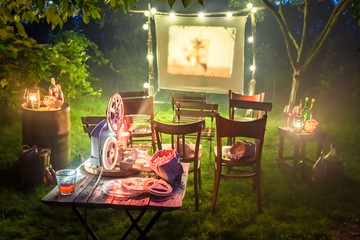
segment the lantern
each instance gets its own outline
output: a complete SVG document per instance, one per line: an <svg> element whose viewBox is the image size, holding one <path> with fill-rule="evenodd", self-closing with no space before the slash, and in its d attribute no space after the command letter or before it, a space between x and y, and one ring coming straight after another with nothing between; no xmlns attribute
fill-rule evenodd
<svg viewBox="0 0 360 240"><path fill-rule="evenodd" d="M39 88L35 83L34 86L32 88L28 89L25 90L25 98L27 103L30 103L31 108L34 109L39 109L40 105L40 92Z"/></svg>
<svg viewBox="0 0 360 240"><path fill-rule="evenodd" d="M300 133L301 133L301 132L303 128L303 119L299 117L298 117L294 119L293 126L295 132Z"/></svg>

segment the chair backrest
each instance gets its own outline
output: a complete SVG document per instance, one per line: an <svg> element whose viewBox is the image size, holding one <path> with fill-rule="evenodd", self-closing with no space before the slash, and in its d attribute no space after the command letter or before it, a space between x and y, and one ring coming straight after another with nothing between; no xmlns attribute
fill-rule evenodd
<svg viewBox="0 0 360 240"><path fill-rule="evenodd" d="M263 92L259 94L253 95L244 95L235 93L231 90L229 90L229 119L234 119L235 115L235 108L239 109L256 110L257 112L257 119L260 119L262 115L264 110L267 115L267 111L271 111L272 105L270 108L269 104L256 104L254 103L264 102L265 93Z"/></svg>
<svg viewBox="0 0 360 240"><path fill-rule="evenodd" d="M147 90L144 90L140 91L135 91L123 92L119 92L119 93L123 100L124 99L141 98L145 98L149 97L148 91Z"/></svg>
<svg viewBox="0 0 360 240"><path fill-rule="evenodd" d="M223 117L217 114L216 119L216 127L217 149L217 157L222 156L222 145L223 139L230 138L246 138L255 139L256 149L256 161L260 161L264 139L266 127L267 119L267 115L263 115L262 118L251 121L236 121L229 119Z"/></svg>
<svg viewBox="0 0 360 240"><path fill-rule="evenodd" d="M206 121L202 120L194 123L184 124L172 124L162 123L154 120L154 127L158 149L158 151L162 149L165 142L170 143L170 147L177 150L181 157L181 161L186 162L192 162L196 159L198 159L201 134L202 129ZM186 148L186 144L182 144L187 142L191 142L195 141L194 151L194 153L190 156L186 156ZM190 137L191 134L196 134L196 141L193 136Z"/></svg>
<svg viewBox="0 0 360 240"><path fill-rule="evenodd" d="M171 93L171 101L173 112L175 111L175 105L177 101L186 102L206 102L206 94L185 93Z"/></svg>
<svg viewBox="0 0 360 240"><path fill-rule="evenodd" d="M218 104L213 104L202 102L190 102L176 101L175 104L175 118L176 122L188 122L192 120L195 121L203 120L204 118L208 117L213 119L218 111Z"/></svg>
<svg viewBox="0 0 360 240"><path fill-rule="evenodd" d="M84 132L88 133L89 137L91 137L91 134L93 130L97 125L98 123L107 118L104 116L82 116L81 119L83 127Z"/></svg>

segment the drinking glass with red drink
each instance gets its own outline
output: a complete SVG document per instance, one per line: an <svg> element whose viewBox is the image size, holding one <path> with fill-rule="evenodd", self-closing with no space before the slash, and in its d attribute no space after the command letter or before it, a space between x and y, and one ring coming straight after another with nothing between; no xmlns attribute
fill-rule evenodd
<svg viewBox="0 0 360 240"><path fill-rule="evenodd" d="M76 174L76 170L72 169L64 169L56 172L56 178L58 185L59 191L61 195L71 195L75 190Z"/></svg>

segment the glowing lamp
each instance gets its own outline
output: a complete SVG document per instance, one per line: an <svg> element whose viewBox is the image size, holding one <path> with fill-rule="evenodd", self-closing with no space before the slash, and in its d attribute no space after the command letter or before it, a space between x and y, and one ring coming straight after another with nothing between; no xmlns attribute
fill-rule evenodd
<svg viewBox="0 0 360 240"><path fill-rule="evenodd" d="M171 18L174 18L175 17L175 13L173 12L171 12L170 15Z"/></svg>
<svg viewBox="0 0 360 240"><path fill-rule="evenodd" d="M202 12L201 11L198 15L199 18L203 18L204 17L204 13Z"/></svg>
<svg viewBox="0 0 360 240"><path fill-rule="evenodd" d="M146 17L150 15L150 12L149 11L145 11L144 14Z"/></svg>
<svg viewBox="0 0 360 240"><path fill-rule="evenodd" d="M147 54L147 59L150 60L154 59L153 58L153 55L149 54L148 56Z"/></svg>
<svg viewBox="0 0 360 240"><path fill-rule="evenodd" d="M251 71L255 71L255 66L253 65L251 65L250 68Z"/></svg>
<svg viewBox="0 0 360 240"><path fill-rule="evenodd" d="M295 132L300 133L302 131L303 127L303 119L299 117L297 118L295 118L293 123L293 127Z"/></svg>
<svg viewBox="0 0 360 240"><path fill-rule="evenodd" d="M248 38L248 42L252 43L254 40L253 36L251 36Z"/></svg>
<svg viewBox="0 0 360 240"><path fill-rule="evenodd" d="M144 31L145 30L148 30L149 27L147 23L146 22L143 26Z"/></svg>
<svg viewBox="0 0 360 240"><path fill-rule="evenodd" d="M32 88L28 89L25 90L25 97L27 102L30 103L32 109L39 109L40 105L40 91L38 86L34 85Z"/></svg>
<svg viewBox="0 0 360 240"><path fill-rule="evenodd" d="M248 3L247 6L248 9L252 9L253 8L253 4L252 3Z"/></svg>
<svg viewBox="0 0 360 240"><path fill-rule="evenodd" d="M256 13L257 12L257 8L253 7L251 10L252 13Z"/></svg>
<svg viewBox="0 0 360 240"><path fill-rule="evenodd" d="M154 8L152 8L151 11L152 14L155 14L157 10Z"/></svg>
<svg viewBox="0 0 360 240"><path fill-rule="evenodd" d="M145 89L149 88L149 85L146 81L143 85L143 86Z"/></svg>
<svg viewBox="0 0 360 240"><path fill-rule="evenodd" d="M226 16L228 17L232 17L232 13L231 12L227 12Z"/></svg>

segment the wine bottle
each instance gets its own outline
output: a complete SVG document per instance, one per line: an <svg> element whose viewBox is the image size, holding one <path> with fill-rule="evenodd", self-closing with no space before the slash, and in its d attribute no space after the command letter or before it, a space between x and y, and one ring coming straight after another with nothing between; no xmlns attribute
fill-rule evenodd
<svg viewBox="0 0 360 240"><path fill-rule="evenodd" d="M59 97L59 91L55 83L55 79L53 76L51 79L51 83L49 87L49 96L53 96L57 98Z"/></svg>
<svg viewBox="0 0 360 240"><path fill-rule="evenodd" d="M310 110L310 119L315 119L315 113L314 106L315 98L312 98L310 107L309 112Z"/></svg>
<svg viewBox="0 0 360 240"><path fill-rule="evenodd" d="M310 112L309 99L307 96L305 99L303 113L304 121L308 120L309 118L310 120Z"/></svg>

